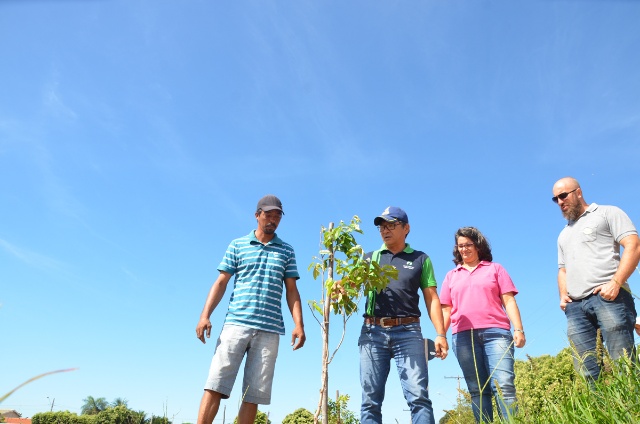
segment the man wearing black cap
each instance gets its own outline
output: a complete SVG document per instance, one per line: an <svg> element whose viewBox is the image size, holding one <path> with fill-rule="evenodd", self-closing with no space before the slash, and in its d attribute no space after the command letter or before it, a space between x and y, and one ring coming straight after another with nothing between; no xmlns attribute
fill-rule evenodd
<svg viewBox="0 0 640 424"><path fill-rule="evenodd" d="M379 216L374 219L374 224L378 227L384 243L381 249L367 254L367 258L382 265L393 265L398 271L398 277L379 293L371 292L367 294L365 318L358 344L360 351L360 375L362 390L361 424L382 424L381 410L391 358L395 360L403 391L411 412L412 424L434 424L432 403L428 396L428 372L423 339L420 326L419 291L423 294L426 307L437 334L435 341L436 356L443 359L447 356L448 346L445 333L443 316L433 269L430 258L423 252L412 249L405 241L410 229L407 215L401 208L390 206Z"/></svg>
<svg viewBox="0 0 640 424"><path fill-rule="evenodd" d="M291 344L295 350L303 346L306 340L304 329L300 297L296 284L299 277L293 248L278 237L275 232L284 213L281 202L276 196L268 195L259 200L256 210L257 228L248 235L232 241L218 267L220 273L210 290L196 329L196 335L204 344L211 332L210 316L222 298L232 274L236 276L228 310L212 361L198 415L198 424L211 424L217 413L221 400L229 397L242 360L246 356L242 391L243 399L238 415L238 424L253 424L257 413L257 404L270 404L272 382L280 335L285 334L281 308L283 284L286 291L286 298L295 326L292 332Z"/></svg>

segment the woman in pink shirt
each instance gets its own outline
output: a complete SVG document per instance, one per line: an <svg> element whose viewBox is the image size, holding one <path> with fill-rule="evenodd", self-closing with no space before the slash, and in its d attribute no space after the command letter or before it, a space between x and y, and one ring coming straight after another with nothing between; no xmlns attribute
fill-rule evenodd
<svg viewBox="0 0 640 424"><path fill-rule="evenodd" d="M495 394L499 415L505 419L516 412L513 405L516 400L516 392L514 382L514 345L519 348L525 346L525 336L515 296L518 292L505 269L500 265L493 262L489 243L479 230L473 227L462 227L456 233L453 254L456 267L447 273L442 286L440 297L445 323L445 331L451 326L453 350L461 367L472 401L472 408L476 422L493 422L492 398ZM511 334L511 323L514 329Z"/></svg>

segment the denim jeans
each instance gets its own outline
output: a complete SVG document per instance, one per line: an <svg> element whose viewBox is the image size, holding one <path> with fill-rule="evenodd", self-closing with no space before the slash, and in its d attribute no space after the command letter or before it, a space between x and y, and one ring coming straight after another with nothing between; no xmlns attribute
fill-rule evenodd
<svg viewBox="0 0 640 424"><path fill-rule="evenodd" d="M481 411L483 422L493 422L492 398L495 394L498 411L501 417L506 418L516 412L513 406L516 399L514 364L514 351L513 336L509 330L498 328L487 328L485 329L475 329L458 332L452 336L453 349L462 370L472 401L472 408L476 422L481 422Z"/></svg>
<svg viewBox="0 0 640 424"><path fill-rule="evenodd" d="M635 359L634 330L636 311L634 301L631 294L622 288L614 301L604 300L599 294L591 295L586 298L567 303L565 310L568 324L568 338L575 349L574 358L574 366L579 373L588 379L598 379L600 372L600 367L595 355L597 330L600 329L606 347L612 359L616 360L625 353Z"/></svg>
<svg viewBox="0 0 640 424"><path fill-rule="evenodd" d="M360 362L360 377L362 389L361 424L382 424L382 418L381 409L385 394L385 387L390 368L391 358L395 359L396 365L404 395L411 412L411 423L416 424L434 424L432 403L428 396L428 372L425 354L424 341L419 323L384 328L376 325L364 324L359 338Z"/></svg>

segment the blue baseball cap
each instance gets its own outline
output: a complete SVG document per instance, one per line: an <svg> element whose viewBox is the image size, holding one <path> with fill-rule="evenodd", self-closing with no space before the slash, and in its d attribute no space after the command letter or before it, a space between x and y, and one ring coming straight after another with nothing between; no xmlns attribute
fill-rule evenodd
<svg viewBox="0 0 640 424"><path fill-rule="evenodd" d="M381 225L382 221L391 222L402 221L400 222L408 223L408 217L404 210L398 207L393 206L389 206L383 211L381 215L377 216L374 220L374 225L376 226Z"/></svg>

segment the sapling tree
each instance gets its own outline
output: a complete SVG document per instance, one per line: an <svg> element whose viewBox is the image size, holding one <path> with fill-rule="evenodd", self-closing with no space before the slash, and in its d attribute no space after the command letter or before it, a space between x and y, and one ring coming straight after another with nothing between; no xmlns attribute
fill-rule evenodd
<svg viewBox="0 0 640 424"><path fill-rule="evenodd" d="M375 262L365 259L365 252L355 239L354 233L362 233L359 216L354 216L348 224L342 221L336 226L331 222L327 229L322 225L319 256L314 257L308 269L313 271L313 279L321 278L321 301L309 300L309 305L314 317L320 326L323 344L321 386L319 403L314 418L315 423L321 415L323 424L328 424L328 367L343 342L348 319L357 311L359 301L362 295L374 290L378 292L385 288L391 280L397 278L398 270L389 265L381 266ZM342 336L330 356L329 342L330 314L342 315Z"/></svg>

